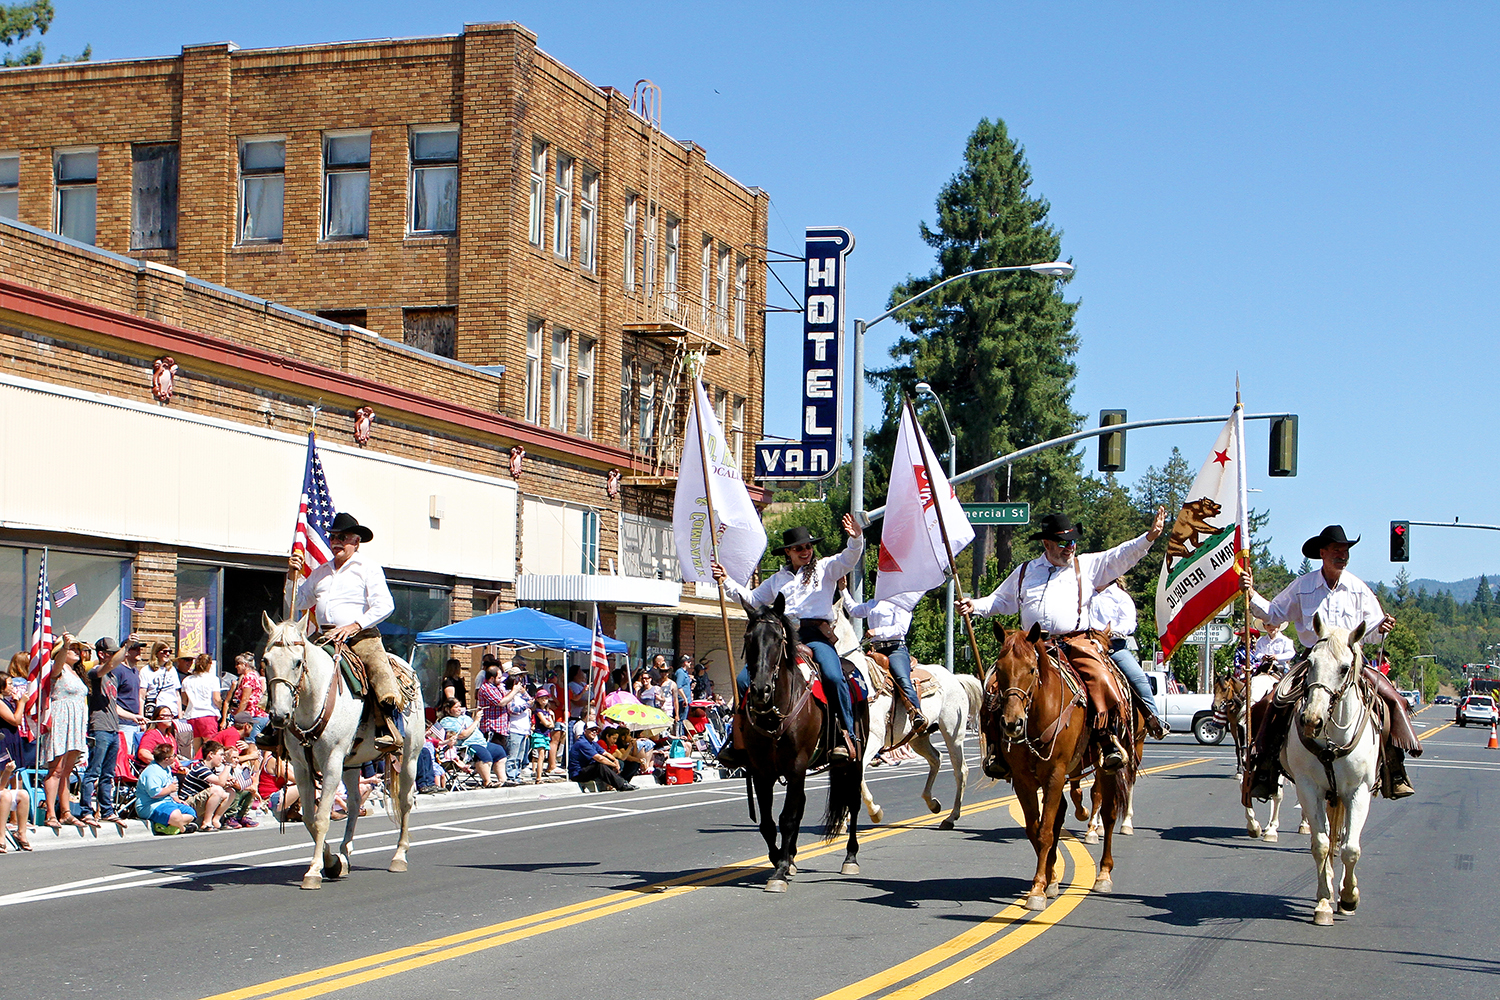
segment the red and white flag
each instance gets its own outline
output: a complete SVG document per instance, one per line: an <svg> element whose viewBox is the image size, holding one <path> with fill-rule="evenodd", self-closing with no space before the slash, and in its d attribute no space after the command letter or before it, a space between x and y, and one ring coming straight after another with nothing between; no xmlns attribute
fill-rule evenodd
<svg viewBox="0 0 1500 1000"><path fill-rule="evenodd" d="M30 664L28 676L29 692L22 711L19 728L26 739L33 739L51 727L49 717L52 664L51 656L54 642L51 619L51 597L48 585L47 550L43 549L38 587L34 609L32 638L30 648Z"/></svg>
<svg viewBox="0 0 1500 1000"><path fill-rule="evenodd" d="M597 604L595 604L590 664L590 674L592 690L591 702L593 707L593 715L596 721L602 720L605 703L605 698L610 670Z"/></svg>
<svg viewBox="0 0 1500 1000"><path fill-rule="evenodd" d="M931 447L908 405L903 410L891 468L881 539L875 597L884 600L908 592L925 592L946 582L949 569L949 545L955 558L974 538L974 532Z"/></svg>

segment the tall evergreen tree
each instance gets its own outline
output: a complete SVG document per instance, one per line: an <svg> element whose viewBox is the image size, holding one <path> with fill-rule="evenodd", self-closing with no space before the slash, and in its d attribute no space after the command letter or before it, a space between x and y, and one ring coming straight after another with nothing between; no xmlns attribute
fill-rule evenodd
<svg viewBox="0 0 1500 1000"><path fill-rule="evenodd" d="M1481 618L1487 617L1493 613L1493 595L1486 575L1481 575L1474 599L1475 609Z"/></svg>
<svg viewBox="0 0 1500 1000"><path fill-rule="evenodd" d="M983 276L954 283L898 315L910 331L890 349L896 364L871 376L885 391L885 422L873 442L876 451L887 454L893 446L902 395L912 393L917 382L926 380L943 400L958 439L959 469L971 468L1004 453L1075 431L1083 418L1070 407L1078 341L1073 329L1077 303L1064 300L1062 279L1024 272ZM1028 192L1033 179L1022 149L1013 141L1002 121L982 119L969 138L962 168L938 193L936 227L921 224L921 238L937 252L938 266L930 274L902 282L893 289L888 303L893 305L925 291L946 278L972 270L1044 262L1061 258L1061 233L1048 222L1049 202ZM1056 495L1071 495L1079 470L1079 457L1072 450L1054 449L1025 460L1008 471L984 476L974 483L974 501L1027 500L1044 510L1058 506ZM981 528L974 544L973 576L975 587L994 555L1003 569L1012 563L1011 528ZM927 429L936 446L943 436L940 426Z"/></svg>

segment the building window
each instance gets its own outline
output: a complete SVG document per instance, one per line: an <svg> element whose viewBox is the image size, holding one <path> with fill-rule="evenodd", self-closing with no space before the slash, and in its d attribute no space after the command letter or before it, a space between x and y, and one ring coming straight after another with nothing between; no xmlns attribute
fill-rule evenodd
<svg viewBox="0 0 1500 1000"><path fill-rule="evenodd" d="M622 263L623 286L626 294L633 294L636 289L636 266L638 211L639 197L633 193L627 193L626 198L624 222L624 241Z"/></svg>
<svg viewBox="0 0 1500 1000"><path fill-rule="evenodd" d="M743 468L743 445L746 411L746 398L735 396L733 405L732 446L737 468Z"/></svg>
<svg viewBox="0 0 1500 1000"><path fill-rule="evenodd" d="M655 293L657 258L657 205L649 204L647 210L647 219L644 254L645 295L648 300L652 299Z"/></svg>
<svg viewBox="0 0 1500 1000"><path fill-rule="evenodd" d="M525 403L525 421L539 424L541 383L540 378L542 331L543 324L540 319L533 318L528 320L526 356Z"/></svg>
<svg viewBox="0 0 1500 1000"><path fill-rule="evenodd" d="M734 331L736 340L743 343L746 338L746 314L748 274L748 262L744 256L737 256L735 276Z"/></svg>
<svg viewBox="0 0 1500 1000"><path fill-rule="evenodd" d="M639 437L637 450L643 454L654 455L655 419L654 405L655 401L655 370L653 365L641 362L637 397L638 411L637 426Z"/></svg>
<svg viewBox="0 0 1500 1000"><path fill-rule="evenodd" d="M543 222L546 200L547 143L541 140L534 140L533 146L530 184L529 241L537 247L543 246Z"/></svg>
<svg viewBox="0 0 1500 1000"><path fill-rule="evenodd" d="M55 231L63 236L83 243L94 244L96 236L96 217L98 150L94 149L61 151L55 152L55 173L57 194Z"/></svg>
<svg viewBox="0 0 1500 1000"><path fill-rule="evenodd" d="M240 243L280 243L283 238L283 208L285 157L285 139L253 139L240 142Z"/></svg>
<svg viewBox="0 0 1500 1000"><path fill-rule="evenodd" d="M414 233L451 233L457 230L459 130L455 128L422 128L410 132L410 160L411 164L410 191L411 202L410 231Z"/></svg>
<svg viewBox="0 0 1500 1000"><path fill-rule="evenodd" d="M701 326L705 334L709 328L712 304L711 289L711 267L713 256L713 238L705 234L703 238L701 254L700 279L700 300Z"/></svg>
<svg viewBox="0 0 1500 1000"><path fill-rule="evenodd" d="M570 331L554 328L551 339L551 376L549 390L549 426L553 429L566 432L567 428L568 380L568 356Z"/></svg>
<svg viewBox="0 0 1500 1000"><path fill-rule="evenodd" d="M565 258L570 256L570 246L572 191L574 161L572 157L559 153L556 157L554 199L554 224L553 247L555 254Z"/></svg>
<svg viewBox="0 0 1500 1000"><path fill-rule="evenodd" d="M581 573L587 575L597 574L599 566L599 532L600 518L597 511L587 510L582 512L581 549Z"/></svg>
<svg viewBox="0 0 1500 1000"><path fill-rule="evenodd" d="M677 295L678 285L680 220L668 215L666 224L665 272L663 279L663 287L665 299L665 306L668 312L676 313L678 306Z"/></svg>
<svg viewBox="0 0 1500 1000"><path fill-rule="evenodd" d="M133 145L132 152L132 183L133 187L131 249L167 249L177 247L177 233L179 154L177 144Z"/></svg>
<svg viewBox="0 0 1500 1000"><path fill-rule="evenodd" d="M633 377L634 361L628 356L623 356L621 364L620 393L620 404L619 408L620 430L619 442L621 449L631 450L634 408Z"/></svg>
<svg viewBox="0 0 1500 1000"><path fill-rule="evenodd" d="M723 389L715 389L713 393L713 402L715 416L721 431L727 433L728 427L728 391Z"/></svg>
<svg viewBox="0 0 1500 1000"><path fill-rule="evenodd" d="M578 260L580 265L591 272L597 269L597 232L599 176L597 172L586 171L581 175Z"/></svg>
<svg viewBox="0 0 1500 1000"><path fill-rule="evenodd" d="M324 239L362 239L368 236L370 173L370 133L324 135L323 147L325 179L324 190Z"/></svg>
<svg viewBox="0 0 1500 1000"><path fill-rule="evenodd" d="M456 357L456 307L447 307L403 309L403 343L428 353L452 359Z"/></svg>
<svg viewBox="0 0 1500 1000"><path fill-rule="evenodd" d="M0 218L19 219L19 154L0 154Z"/></svg>
<svg viewBox="0 0 1500 1000"><path fill-rule="evenodd" d="M577 390L575 432L586 437L592 437L593 429L593 382L597 341L581 337L578 346L577 369Z"/></svg>
<svg viewBox="0 0 1500 1000"><path fill-rule="evenodd" d="M716 325L718 334L721 338L727 337L728 331L729 290L731 252L729 247L721 246L718 253L716 280L715 308L717 321Z"/></svg>

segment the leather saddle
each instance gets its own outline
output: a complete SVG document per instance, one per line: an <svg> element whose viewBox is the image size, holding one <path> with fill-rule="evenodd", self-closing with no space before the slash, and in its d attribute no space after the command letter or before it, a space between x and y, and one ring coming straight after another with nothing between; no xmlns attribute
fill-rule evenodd
<svg viewBox="0 0 1500 1000"><path fill-rule="evenodd" d="M871 671L871 680L877 696L892 694L895 685L894 679L890 672L888 657L884 654L872 651L865 651L866 658L878 668ZM924 700L938 694L938 681L925 667L913 664L911 671L911 678L919 697Z"/></svg>

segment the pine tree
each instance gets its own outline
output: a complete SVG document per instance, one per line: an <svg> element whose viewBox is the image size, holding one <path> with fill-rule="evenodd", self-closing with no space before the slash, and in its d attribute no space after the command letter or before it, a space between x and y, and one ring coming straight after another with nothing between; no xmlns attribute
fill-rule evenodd
<svg viewBox="0 0 1500 1000"><path fill-rule="evenodd" d="M1482 574L1474 597L1475 609L1481 619L1489 617L1492 612L1493 596L1486 576Z"/></svg>
<svg viewBox="0 0 1500 1000"><path fill-rule="evenodd" d="M871 376L885 389L885 421L873 442L874 450L887 454L893 445L902 395L913 393L916 382L927 381L943 401L958 438L959 469L971 468L1010 451L1075 431L1083 419L1070 407L1078 339L1072 331L1077 304L1063 299L1063 279L1022 272L978 277L949 285L898 316L910 329L890 350L896 364ZM1048 222L1049 202L1028 192L1033 179L1022 149L1010 138L1003 121L983 119L968 139L963 168L939 191L936 228L921 224L921 238L937 252L938 266L931 274L896 285L888 301L893 305L917 295L946 278L972 270L1044 262L1061 258L1061 233ZM1027 500L1045 511L1061 508L1054 497L1071 493L1080 468L1076 452L1055 448L1028 459L999 476L990 473L974 482L974 501ZM1002 569L1012 564L1011 528L981 528L974 544L973 589L996 553ZM936 446L943 439L940 426L927 429Z"/></svg>
<svg viewBox="0 0 1500 1000"><path fill-rule="evenodd" d="M32 2L9 5L0 4L0 45L8 50L0 54L0 65L7 68L42 64L45 46L39 41L17 52L8 51L10 47L32 36L46 34L56 13L51 0L32 0ZM87 46L78 57L62 56L58 62L87 62L91 57L91 46Z"/></svg>

